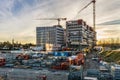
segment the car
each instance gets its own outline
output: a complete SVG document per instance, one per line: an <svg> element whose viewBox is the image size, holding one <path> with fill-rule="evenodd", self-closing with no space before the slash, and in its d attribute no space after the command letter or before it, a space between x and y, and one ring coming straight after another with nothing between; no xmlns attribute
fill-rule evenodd
<svg viewBox="0 0 120 80"><path fill-rule="evenodd" d="M14 66L14 64L5 64L5 67L13 68Z"/></svg>
<svg viewBox="0 0 120 80"><path fill-rule="evenodd" d="M100 74L100 78L98 79L103 80L113 80L113 76L109 73L104 72Z"/></svg>
<svg viewBox="0 0 120 80"><path fill-rule="evenodd" d="M100 75L100 71L96 69L89 69L85 70L87 71L87 76L90 77L99 77Z"/></svg>
<svg viewBox="0 0 120 80"><path fill-rule="evenodd" d="M32 67L32 69L37 70L42 70L42 68L40 67Z"/></svg>
<svg viewBox="0 0 120 80"><path fill-rule="evenodd" d="M93 57L92 60L95 61L100 62L100 58L96 57Z"/></svg>
<svg viewBox="0 0 120 80"><path fill-rule="evenodd" d="M84 77L84 80L98 80L97 77Z"/></svg>
<svg viewBox="0 0 120 80"><path fill-rule="evenodd" d="M92 60L98 60L98 58L97 57L93 57Z"/></svg>

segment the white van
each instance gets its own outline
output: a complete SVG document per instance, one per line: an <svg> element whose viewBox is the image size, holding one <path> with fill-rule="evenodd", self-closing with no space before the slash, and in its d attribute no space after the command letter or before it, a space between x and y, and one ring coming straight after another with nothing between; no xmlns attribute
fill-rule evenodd
<svg viewBox="0 0 120 80"><path fill-rule="evenodd" d="M84 80L99 80L95 77L84 77Z"/></svg>

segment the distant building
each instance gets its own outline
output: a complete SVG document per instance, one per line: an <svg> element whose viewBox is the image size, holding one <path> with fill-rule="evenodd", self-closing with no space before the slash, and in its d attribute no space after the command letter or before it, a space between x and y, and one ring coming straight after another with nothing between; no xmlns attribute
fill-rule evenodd
<svg viewBox="0 0 120 80"><path fill-rule="evenodd" d="M77 20L73 20L69 21L66 22L66 28L67 42L68 46L72 46L73 48L73 46L81 48L83 48L87 46L91 46L96 44L96 33L93 29L93 28L87 25L86 22L81 19Z"/></svg>
<svg viewBox="0 0 120 80"><path fill-rule="evenodd" d="M37 46L43 46L45 49L46 44L49 45L47 44L53 45L53 47L54 49L62 46L64 42L64 29L61 27L63 26L57 25L53 26L49 26L39 27L36 28L36 42Z"/></svg>
<svg viewBox="0 0 120 80"><path fill-rule="evenodd" d="M66 29L64 29L64 46L65 48L67 42L67 38L66 35L67 37L66 30Z"/></svg>

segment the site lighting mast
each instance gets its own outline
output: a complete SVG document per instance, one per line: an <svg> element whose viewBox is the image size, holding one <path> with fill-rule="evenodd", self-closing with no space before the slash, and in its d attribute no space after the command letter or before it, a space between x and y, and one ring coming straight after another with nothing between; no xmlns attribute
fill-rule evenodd
<svg viewBox="0 0 120 80"><path fill-rule="evenodd" d="M35 20L57 20L58 21L58 25L60 25L60 21L63 20L67 20L67 18L40 18Z"/></svg>

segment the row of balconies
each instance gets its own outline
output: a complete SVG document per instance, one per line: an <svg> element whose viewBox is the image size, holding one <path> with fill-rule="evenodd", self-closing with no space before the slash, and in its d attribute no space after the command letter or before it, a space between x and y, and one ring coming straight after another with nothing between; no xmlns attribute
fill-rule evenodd
<svg viewBox="0 0 120 80"><path fill-rule="evenodd" d="M89 38L88 35L82 34L80 36L78 35L74 36L76 35L69 35L69 38L72 39L79 40L79 38L81 38L87 40L91 39L92 41L94 38L94 36L89 35Z"/></svg>
<svg viewBox="0 0 120 80"><path fill-rule="evenodd" d="M86 31L92 31L93 32L94 31L92 27L88 27L88 25L81 25L75 24L77 25L72 24L68 24L70 25L67 25L67 29L73 29L80 28L81 30L81 28L85 30Z"/></svg>
<svg viewBox="0 0 120 80"><path fill-rule="evenodd" d="M88 37L84 35L85 36L79 36L81 37L77 36L70 36L69 38L71 42L79 42L80 40L80 43L85 43L90 44L88 43L93 43L95 38L90 37L92 38L88 38ZM87 38L86 39L86 37L87 37Z"/></svg>
<svg viewBox="0 0 120 80"><path fill-rule="evenodd" d="M91 37L91 38L95 37L95 33L94 32L90 32L82 30L80 31L77 29L69 29L68 32L69 36L70 35L78 36L76 35L83 36L85 38Z"/></svg>

